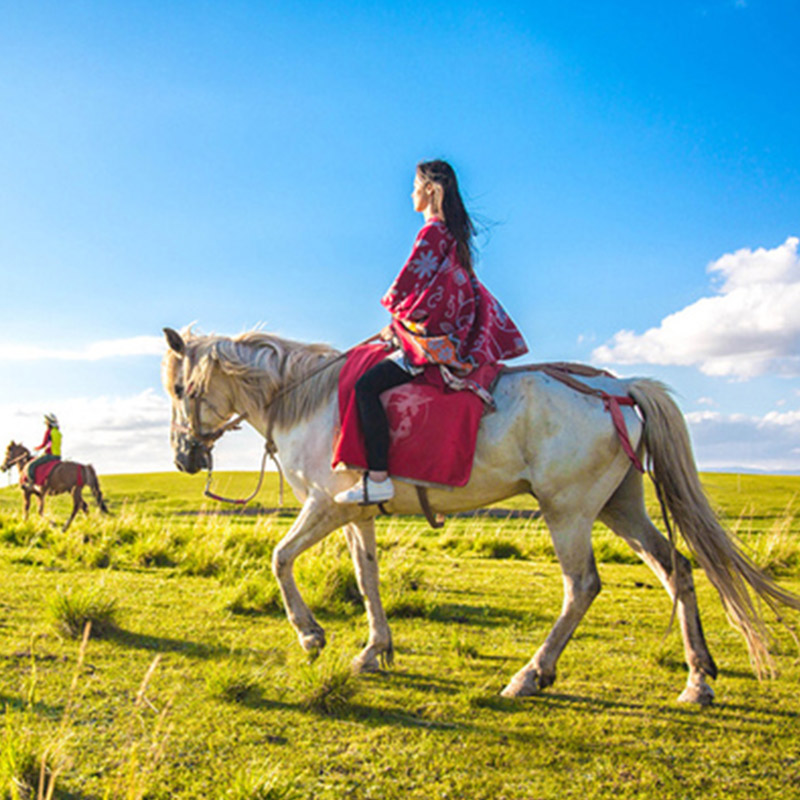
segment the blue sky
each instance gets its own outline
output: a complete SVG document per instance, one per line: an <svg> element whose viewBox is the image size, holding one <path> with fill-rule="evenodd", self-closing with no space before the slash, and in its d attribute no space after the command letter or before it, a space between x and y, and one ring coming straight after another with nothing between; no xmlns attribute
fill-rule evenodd
<svg viewBox="0 0 800 800"><path fill-rule="evenodd" d="M346 347L380 329L387 320L377 301L404 261L420 222L409 201L415 162L445 156L456 166L470 209L489 224L480 244L479 273L525 332L533 360L580 360L668 381L688 415L700 466L800 471L800 259L800 118L795 97L800 72L796 41L800 12L795 3L761 0L690 2L430 3L74 2L0 3L0 388L0 438L38 443L44 410L60 415L68 456L94 462L100 472L170 469L166 404L159 382L160 329L196 321L204 332L236 333L259 324L289 337ZM243 432L220 443L220 466L256 468L259 442Z"/></svg>

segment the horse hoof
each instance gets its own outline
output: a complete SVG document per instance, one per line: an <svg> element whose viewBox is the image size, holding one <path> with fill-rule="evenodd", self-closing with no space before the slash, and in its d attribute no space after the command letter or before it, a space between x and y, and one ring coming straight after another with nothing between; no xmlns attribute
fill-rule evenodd
<svg viewBox="0 0 800 800"><path fill-rule="evenodd" d="M301 647L313 657L317 657L326 644L324 630L320 629L308 634L300 634L299 639Z"/></svg>
<svg viewBox="0 0 800 800"><path fill-rule="evenodd" d="M380 672L380 666L377 658L373 655L360 655L355 657L351 663L351 669L354 674L364 674Z"/></svg>
<svg viewBox="0 0 800 800"><path fill-rule="evenodd" d="M555 680L555 673L549 674L541 673L535 670L518 672L503 690L501 696L508 698L526 697L536 695L542 690L553 684Z"/></svg>
<svg viewBox="0 0 800 800"><path fill-rule="evenodd" d="M394 654L391 641L387 644L383 643L377 643L369 644L355 657L351 663L351 668L354 673L375 673L392 666Z"/></svg>
<svg viewBox="0 0 800 800"><path fill-rule="evenodd" d="M709 706L713 703L715 695L713 689L705 684L687 686L678 698L678 702L683 703L690 703L702 706Z"/></svg>

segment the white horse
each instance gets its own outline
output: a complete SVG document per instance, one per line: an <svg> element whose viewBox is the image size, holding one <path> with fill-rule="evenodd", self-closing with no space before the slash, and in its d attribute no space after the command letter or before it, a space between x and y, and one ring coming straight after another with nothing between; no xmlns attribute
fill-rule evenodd
<svg viewBox="0 0 800 800"><path fill-rule="evenodd" d="M561 613L543 644L503 690L504 697L533 695L555 681L557 660L601 587L590 539L597 518L626 541L656 575L675 602L689 673L680 701L709 704L715 696L707 681L718 673L702 632L689 561L657 530L645 511L642 477L626 455L601 399L581 394L540 372L502 374L494 391L496 410L481 421L471 479L462 489L430 489L430 505L439 512L448 513L478 508L520 494L531 493L538 501L563 572L564 599ZM392 638L380 597L374 521L377 507L335 504L332 497L357 479L357 473L332 470L331 459L338 414L337 382L342 363L336 351L324 345L298 343L256 330L230 338L164 329L169 347L162 364L162 378L172 401L172 442L177 468L192 474L209 466L212 443L230 427L233 415L242 415L273 447L288 481L303 507L293 525L273 551L272 568L280 586L288 617L303 648L311 653L325 646L325 633L301 596L293 576L294 560L303 552L343 525L368 616L369 641L353 662L354 670L369 671L393 660ZM632 446L648 458L663 504L721 598L730 621L744 634L755 671L772 671L766 631L750 592L775 610L778 602L800 610L800 598L778 587L749 561L719 524L704 495L695 466L684 418L662 384L651 380L598 377L585 381L613 395L633 397L639 409L623 408ZM386 505L391 513L418 514L422 508L413 486L398 482L395 498Z"/></svg>

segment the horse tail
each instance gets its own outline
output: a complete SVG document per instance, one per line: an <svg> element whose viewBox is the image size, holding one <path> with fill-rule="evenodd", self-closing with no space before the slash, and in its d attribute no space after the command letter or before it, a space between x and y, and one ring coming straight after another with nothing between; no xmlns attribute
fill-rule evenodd
<svg viewBox="0 0 800 800"><path fill-rule="evenodd" d="M629 391L644 417L644 440L649 469L668 525L671 517L708 578L719 594L729 620L744 636L753 668L759 678L765 673L774 674L774 664L768 649L769 634L751 593L768 605L784 625L778 606L783 604L800 611L800 597L780 587L751 561L731 535L722 527L703 490L694 460L688 429L684 417L665 386L658 381L641 379L629 385Z"/></svg>
<svg viewBox="0 0 800 800"><path fill-rule="evenodd" d="M95 470L91 464L87 464L83 466L85 472L86 482L90 489L101 512L107 514L111 514L103 497Z"/></svg>

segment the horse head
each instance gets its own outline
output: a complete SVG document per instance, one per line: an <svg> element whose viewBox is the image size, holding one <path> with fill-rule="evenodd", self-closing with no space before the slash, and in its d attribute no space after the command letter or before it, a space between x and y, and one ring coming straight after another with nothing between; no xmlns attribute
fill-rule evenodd
<svg viewBox="0 0 800 800"><path fill-rule="evenodd" d="M0 470L4 472L13 466L18 465L22 462L30 458L31 454L29 450L23 445L12 440L7 447L3 464L0 466Z"/></svg>
<svg viewBox="0 0 800 800"><path fill-rule="evenodd" d="M162 365L162 382L171 400L171 442L176 468L191 474L210 468L212 461L211 451L216 440L231 426L226 423L235 412L227 386L226 377L217 366L212 347L208 346L204 337L193 335L189 328L182 333L166 327L164 331L168 346Z"/></svg>

